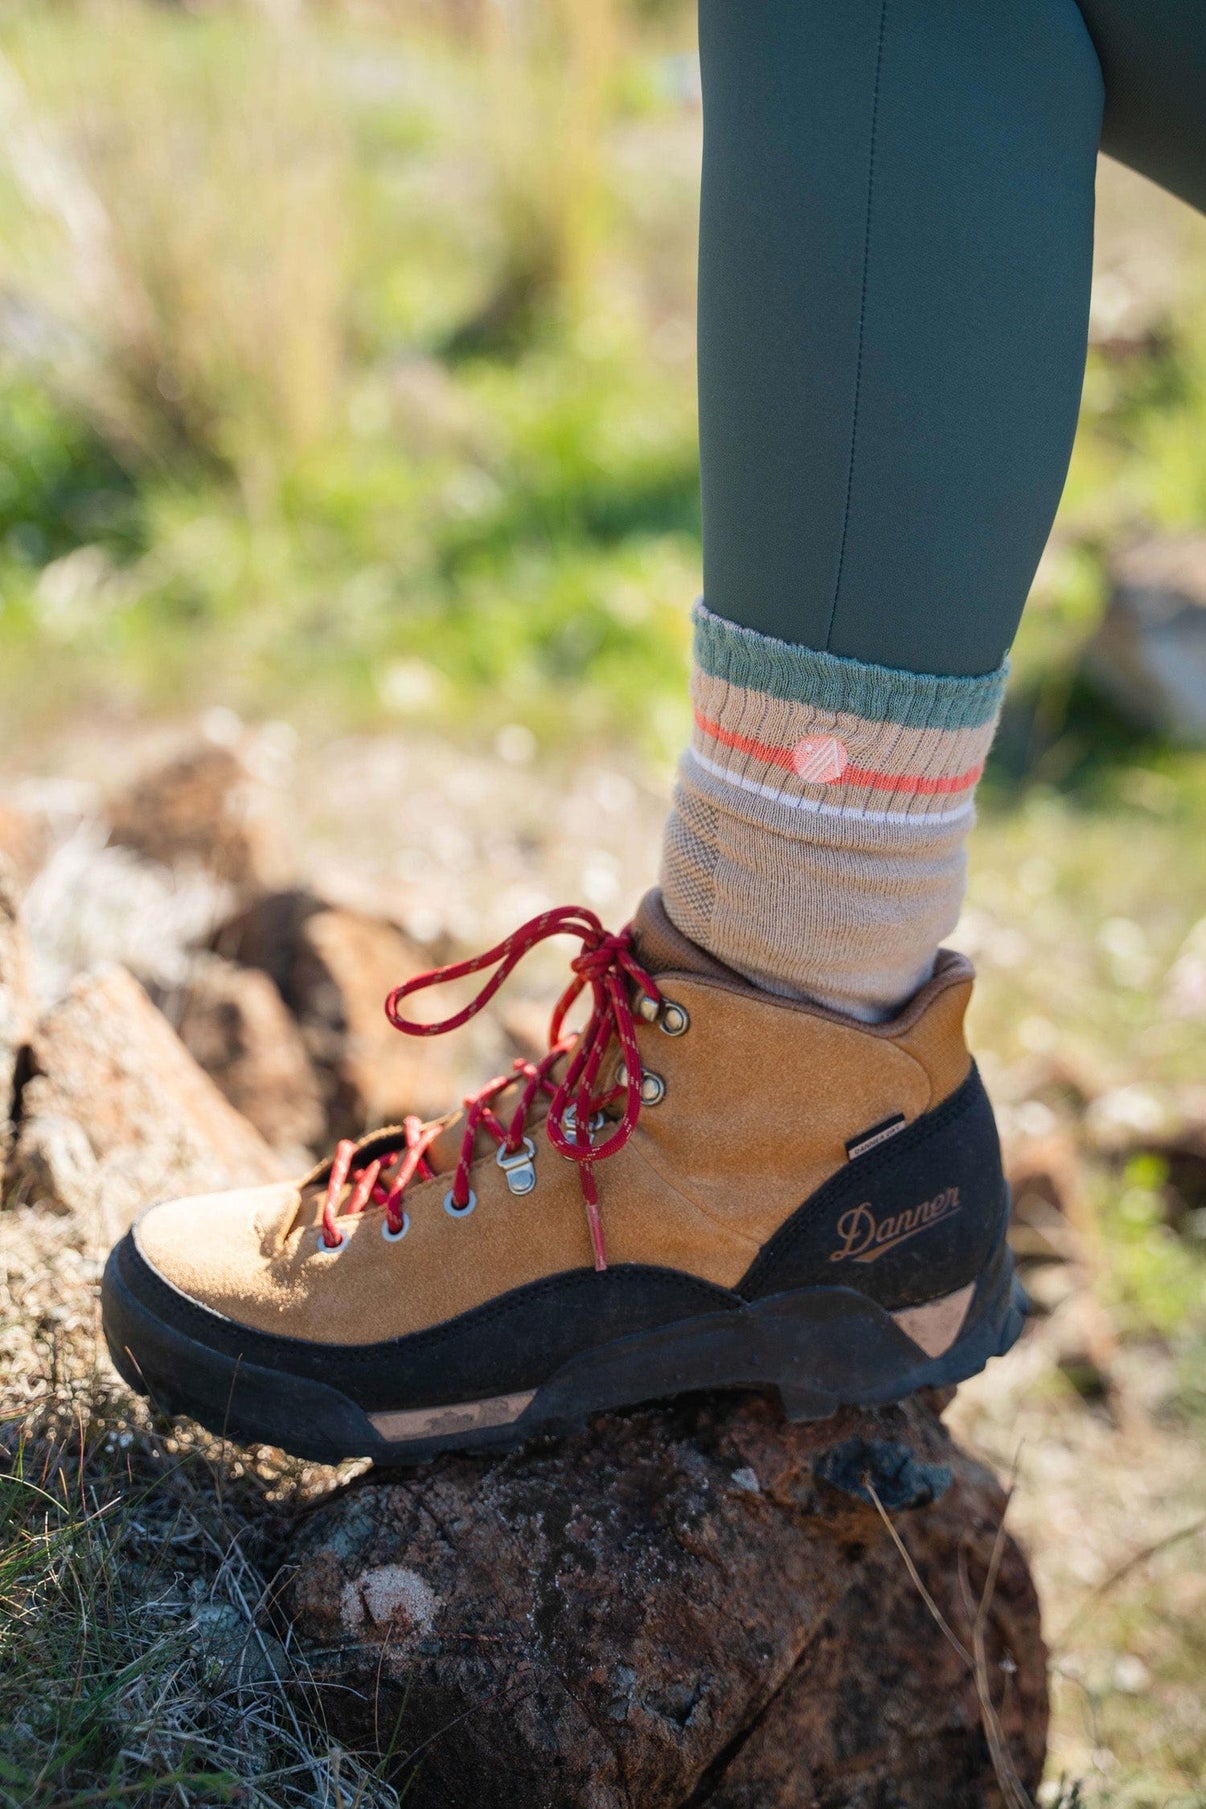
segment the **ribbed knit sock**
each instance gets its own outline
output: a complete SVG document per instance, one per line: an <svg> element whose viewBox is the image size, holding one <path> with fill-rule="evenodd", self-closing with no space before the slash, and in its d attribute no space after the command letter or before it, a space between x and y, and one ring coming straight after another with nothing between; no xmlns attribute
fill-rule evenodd
<svg viewBox="0 0 1206 1809"><path fill-rule="evenodd" d="M661 883L666 910L677 928L712 954L768 991L812 1000L869 1022L890 1017L930 975L937 947L957 922L964 889L966 836L974 820L973 795L999 716L1007 666L979 677L942 677L880 667L780 642L715 616L700 603L695 611L694 735L682 761L665 835Z"/></svg>

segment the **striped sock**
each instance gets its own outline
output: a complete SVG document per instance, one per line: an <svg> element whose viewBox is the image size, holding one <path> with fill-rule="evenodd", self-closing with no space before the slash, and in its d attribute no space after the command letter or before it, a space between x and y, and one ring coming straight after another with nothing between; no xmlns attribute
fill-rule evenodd
<svg viewBox="0 0 1206 1809"><path fill-rule="evenodd" d="M682 759L664 844L661 886L668 915L683 933L755 983L783 995L806 998L870 1022L891 1016L929 976L937 947L957 921L964 889L966 836L974 820L973 795L997 722L1008 667L978 677L941 677L884 668L784 643L716 617L700 603L695 609L694 736Z"/></svg>

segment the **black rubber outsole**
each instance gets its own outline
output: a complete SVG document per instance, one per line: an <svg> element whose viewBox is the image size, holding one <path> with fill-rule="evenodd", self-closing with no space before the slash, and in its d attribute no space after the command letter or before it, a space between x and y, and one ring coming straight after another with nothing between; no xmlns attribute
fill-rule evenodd
<svg viewBox="0 0 1206 1809"><path fill-rule="evenodd" d="M593 1413L705 1389L777 1390L790 1420L824 1419L843 1406L880 1406L927 1387L950 1387L970 1377L1016 1342L1028 1308L1007 1246L1002 1243L981 1275L957 1339L940 1356L930 1357L876 1304L849 1287L823 1286L772 1296L744 1307L676 1321L584 1351L525 1395L372 1416L347 1395L324 1383L235 1358L207 1346L159 1318L127 1286L112 1255L102 1285L103 1327L113 1362L125 1381L167 1413L188 1415L218 1436L279 1447L299 1457L328 1463L364 1456L386 1465L421 1463L447 1450L504 1450L533 1435L572 1431Z"/></svg>

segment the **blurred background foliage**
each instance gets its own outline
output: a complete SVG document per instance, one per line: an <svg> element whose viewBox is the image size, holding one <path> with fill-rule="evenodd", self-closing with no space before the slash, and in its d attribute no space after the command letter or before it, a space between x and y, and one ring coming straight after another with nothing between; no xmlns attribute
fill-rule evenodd
<svg viewBox="0 0 1206 1809"><path fill-rule="evenodd" d="M93 5L6 8L0 35L0 700L16 725L65 707L170 707L203 694L243 709L320 713L323 721L519 714L554 736L582 728L644 732L681 674L684 604L699 585L691 323L698 108L687 10L606 0L556 0L537 6L450 3L360 9Z"/></svg>

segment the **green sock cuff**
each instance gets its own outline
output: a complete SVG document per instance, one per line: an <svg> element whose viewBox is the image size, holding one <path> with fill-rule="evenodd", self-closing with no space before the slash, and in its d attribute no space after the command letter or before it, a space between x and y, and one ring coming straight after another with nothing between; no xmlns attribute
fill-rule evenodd
<svg viewBox="0 0 1206 1809"><path fill-rule="evenodd" d="M853 714L873 722L889 722L916 728L959 729L982 727L998 716L1009 671L1008 659L992 672L974 676L947 676L912 672L871 664L780 641L712 614L701 600L694 608L694 655L697 665L711 677L788 702L804 702L822 712Z"/></svg>

